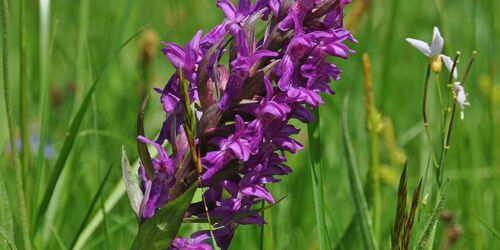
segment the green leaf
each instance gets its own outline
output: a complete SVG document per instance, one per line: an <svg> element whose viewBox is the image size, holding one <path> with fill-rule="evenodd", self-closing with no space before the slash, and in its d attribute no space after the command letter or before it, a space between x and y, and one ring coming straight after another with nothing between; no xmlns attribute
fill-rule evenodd
<svg viewBox="0 0 500 250"><path fill-rule="evenodd" d="M321 162L322 156L322 150L319 125L320 119L319 108L312 110L314 117L315 115L316 120L308 125L308 133L309 147L311 166L310 168L311 172L313 187L313 195L315 207L316 223L320 247L321 250L330 249L331 245L327 231L325 216L324 195L323 187L322 166Z"/></svg>
<svg viewBox="0 0 500 250"><path fill-rule="evenodd" d="M195 182L187 191L176 199L167 203L164 207L157 211L153 217L141 224L131 249L166 249L170 246L172 241L175 237L182 223L185 212L190 204L198 186L198 182Z"/></svg>
<svg viewBox="0 0 500 250"><path fill-rule="evenodd" d="M138 140L137 141L137 145L139 156L148 176L150 180L154 180L154 172L152 167L152 163L151 156L148 150L147 144ZM144 127L144 118L145 110L147 106L148 102L148 96L146 96L142 103L141 108L138 114L137 119L137 136L145 136Z"/></svg>
<svg viewBox="0 0 500 250"><path fill-rule="evenodd" d="M1 234L4 239L7 242L3 242L3 240L0 240L0 249L7 249L7 245L13 245L9 242L13 241L14 232L12 214L8 197L5 187L2 175L0 174L0 224Z"/></svg>
<svg viewBox="0 0 500 250"><path fill-rule="evenodd" d="M122 159L121 163L122 167L122 172L126 190L132 207L132 208L138 217L141 203L143 199L143 194L140 188L140 183L138 173L138 165L133 168L130 164L127 156L125 150L124 146L122 146Z"/></svg>
<svg viewBox="0 0 500 250"><path fill-rule="evenodd" d="M351 191L354 201L356 209L356 213L355 218L361 231L361 236L363 240L364 248L370 250L377 249L371 216L370 215L368 207L359 175L356 161L348 131L347 113L348 111L348 98L346 97L344 101L343 120L342 129L344 146L345 150L345 154L348 164L348 173Z"/></svg>
<svg viewBox="0 0 500 250"><path fill-rule="evenodd" d="M432 235L437 222L441 211L444 207L446 201L447 193L447 183L445 183L442 189L442 193L443 193L439 201L436 205L431 215L421 236L418 242L416 249L423 250L421 249L426 249L428 243L431 236Z"/></svg>
<svg viewBox="0 0 500 250"><path fill-rule="evenodd" d="M105 70L112 60L119 52L124 47L142 32L145 27L143 27L122 44L118 50L110 56L95 79L91 87L88 91L74 119L72 120L69 131L65 139L61 150L59 156L53 169L52 175L50 177L49 181L36 217L35 230L39 229L39 226L46 211L55 189L55 187L64 168L67 159L72 149L81 124L89 105L94 91L99 81Z"/></svg>

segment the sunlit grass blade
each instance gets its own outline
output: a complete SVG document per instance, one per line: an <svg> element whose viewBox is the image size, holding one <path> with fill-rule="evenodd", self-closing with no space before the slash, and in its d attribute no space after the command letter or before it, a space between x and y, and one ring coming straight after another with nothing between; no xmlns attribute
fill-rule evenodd
<svg viewBox="0 0 500 250"><path fill-rule="evenodd" d="M3 0L2 9L2 30L3 28L2 44L3 82L5 107L7 115L7 124L9 136L9 141L13 157L12 159L15 172L16 193L18 202L18 208L20 211L20 219L22 230L22 237L24 244L24 248L28 250L31 249L31 239L29 233L29 228L27 210L24 193L24 189L21 164L18 157L16 144L15 129L12 111L12 97L10 93L9 72L10 74L9 55L9 4L8 0Z"/></svg>
<svg viewBox="0 0 500 250"><path fill-rule="evenodd" d="M352 195L356 209L356 214L355 219L360 227L361 235L363 241L364 249L370 250L377 249L375 237L373 230L373 224L368 207L359 175L355 157L348 132L348 121L347 123L348 115L347 116L348 108L348 98L346 97L344 101L344 107L342 119L342 125L343 143L345 151L345 155L347 160L349 181Z"/></svg>
<svg viewBox="0 0 500 250"><path fill-rule="evenodd" d="M182 223L184 214L186 211L197 189L199 182L195 182L187 191L173 201L168 202L165 206L158 210L152 218L144 222L140 226L137 234L132 245L131 249L165 249L170 247L172 241L176 236L178 230Z"/></svg>
<svg viewBox="0 0 500 250"><path fill-rule="evenodd" d="M51 115L49 107L49 81L48 76L50 61L51 51L50 40L50 0L39 0L39 39L38 47L39 53L38 69L40 73L40 102L39 106L40 126L39 136L40 136L38 147L37 158L35 168L35 184L33 195L33 212L32 222L35 218L34 216L38 201L38 196L40 191L41 177L44 171L44 165L45 161L44 154L46 144L48 137L50 115ZM31 225L36 227L36 224Z"/></svg>
<svg viewBox="0 0 500 250"><path fill-rule="evenodd" d="M72 242L69 249L73 249L77 241L78 237L81 233L84 228L85 228L86 224L92 213L96 204L101 197L102 192L104 188L104 187L108 181L113 165L114 164L111 164L108 169L106 174L102 180L100 185L98 189L91 202L86 214L74 236Z"/></svg>
<svg viewBox="0 0 500 250"><path fill-rule="evenodd" d="M69 131L66 137L50 178L41 204L36 217L35 230L38 229L51 198L55 187L65 165L67 159L75 142L75 139L85 114L87 110L95 89L106 68L112 60L121 50L125 46L142 32L145 27L143 27L123 43L108 59L99 73L96 77L91 87L88 91L74 119L72 120Z"/></svg>
<svg viewBox="0 0 500 250"><path fill-rule="evenodd" d="M4 240L0 240L0 249L7 249L7 246L13 244L14 231L12 215L10 204L2 174L0 172L0 227L0 231L1 229Z"/></svg>
<svg viewBox="0 0 500 250"><path fill-rule="evenodd" d="M330 249L332 247L329 241L325 220L324 194L323 187L323 174L321 161L322 155L322 151L319 124L320 124L320 119L319 108L311 110L316 120L308 125L308 131L309 149L311 166L310 166L313 188L313 195L315 207L316 225L318 232L318 236L321 250Z"/></svg>
<svg viewBox="0 0 500 250"><path fill-rule="evenodd" d="M434 228L436 225L441 211L444 207L446 202L447 194L447 183L445 183L442 188L442 194L431 215L427 223L419 240L418 239L417 249L422 250L428 248L426 247L432 248L432 244L428 246L429 240L433 236L434 232Z"/></svg>
<svg viewBox="0 0 500 250"><path fill-rule="evenodd" d="M73 249L76 250L82 249L100 224L102 223L104 218L103 213L109 213L114 207L123 197L126 191L122 180L120 179L118 183L115 186L110 194L106 199L104 206L104 210L100 209L95 214L89 221L79 235Z"/></svg>

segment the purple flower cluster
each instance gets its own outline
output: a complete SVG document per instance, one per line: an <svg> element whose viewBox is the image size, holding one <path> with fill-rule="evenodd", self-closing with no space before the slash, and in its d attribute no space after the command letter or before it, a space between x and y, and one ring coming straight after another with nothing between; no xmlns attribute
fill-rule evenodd
<svg viewBox="0 0 500 250"><path fill-rule="evenodd" d="M308 124L315 119L309 110L323 103L320 93L334 94L328 83L332 80L338 80L341 70L326 59L333 57L347 58L353 51L344 44L346 40L356 42L349 31L343 28L343 8L351 0L257 0L254 4L249 0L240 0L237 7L228 0L218 0L217 5L226 16L223 22L204 36L200 30L185 47L169 43L164 44L163 52L177 71L162 90L158 89L166 116L161 133L155 142L143 137L137 138L142 142L152 144L158 152L158 157L151 162L155 177L151 181L141 163L140 172L144 197L140 212L141 219L146 220L152 217L155 211L180 195L186 187L198 179L198 174L188 155L189 149L183 117L180 71L189 84L188 90L191 103L196 109L197 129L195 139L200 152L202 166L201 183L206 189L204 196L210 217L216 222L213 233L220 248L227 249L237 226L241 224L265 224L259 213L252 213L252 208L264 201L272 204L276 201L264 185L279 182L278 176L289 174L291 170L286 164L285 152L295 153L304 147L291 137L300 131L288 122L293 118ZM208 231L197 232L191 239L176 238L170 249L211 249L205 242L211 235ZM206 217L203 203L192 203L185 216ZM263 38L256 37L256 23L260 20L268 21ZM171 147L171 154L162 146L166 141ZM230 65L222 65L227 57Z"/></svg>

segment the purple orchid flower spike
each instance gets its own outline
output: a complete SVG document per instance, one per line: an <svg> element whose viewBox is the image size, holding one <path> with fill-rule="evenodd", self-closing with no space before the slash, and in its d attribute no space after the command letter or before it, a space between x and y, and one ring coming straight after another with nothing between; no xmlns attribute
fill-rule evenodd
<svg viewBox="0 0 500 250"><path fill-rule="evenodd" d="M230 0L218 0L217 5L225 15L225 19L203 37L201 31L197 32L192 40L183 47L167 42L163 51L178 73L182 72L187 81L191 107L196 108L195 131L188 134L182 130L187 126L184 111L186 103L182 103L179 74L174 73L163 89L157 89L166 116L158 139L154 142L143 137L137 139L155 147L159 156L153 160L154 179L149 180L142 165L139 170L144 198L141 208L142 220L149 220L160 207L182 195L189 185L200 180L205 204L198 202L192 203L185 213L186 217L194 216L200 219L206 219L207 215L218 218L213 233L218 247L227 250L238 225L249 224L261 225L266 223L254 209L256 205L265 202L273 204L277 201L264 185L278 183L281 176L291 174L292 168L287 165L286 152L296 153L305 147L293 137L301 131L291 124L292 118L304 123L313 121L314 117L310 111L323 103L323 98L334 93L330 83L340 79L341 71L332 61L339 59L348 59L350 54L355 53L345 44L357 42L348 30L343 28L343 8L350 0L331 1L317 0L258 0L253 3L249 0L239 0L236 8ZM170 249L210 249L210 231L201 231L191 235L190 239L179 237L172 242ZM202 172L198 174L189 154L188 137L195 141L201 163ZM257 37L255 32L256 22L268 19L263 37ZM163 146L163 142L172 145L172 155L168 155ZM230 58L226 64L221 58ZM207 205L208 212L203 208Z"/></svg>

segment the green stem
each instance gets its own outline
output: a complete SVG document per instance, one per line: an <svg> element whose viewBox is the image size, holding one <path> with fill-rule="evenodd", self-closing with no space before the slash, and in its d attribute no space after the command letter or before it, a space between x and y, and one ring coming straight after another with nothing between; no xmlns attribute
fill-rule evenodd
<svg viewBox="0 0 500 250"><path fill-rule="evenodd" d="M15 129L11 105L12 101L10 92L9 77L9 42L9 5L8 0L3 0L3 17L2 21L3 27L3 35L2 39L3 45L3 72L5 104L6 111L11 151L12 151L15 171L15 179L17 191L17 196L20 213L20 218L22 230L22 236L24 244L24 248L28 250L31 249L31 239L29 233L29 228L24 193L24 189L21 165L18 156L16 146Z"/></svg>
<svg viewBox="0 0 500 250"><path fill-rule="evenodd" d="M316 224L319 236L320 250L331 249L331 244L329 244L329 239L326 226L325 219L324 203L323 184L322 170L321 157L322 159L321 151L322 149L321 144L319 124L320 124L320 119L319 108L311 110L313 114L316 118L316 121L308 125L308 134L310 154L311 166L311 172L313 187L313 194L315 206Z"/></svg>
<svg viewBox="0 0 500 250"><path fill-rule="evenodd" d="M27 66L26 62L27 54L26 55L27 47L25 38L26 34L26 29L24 25L24 0L20 0L19 4L20 20L20 30L19 34L20 48L19 58L20 62L20 74L19 78L20 84L20 96L19 100L20 106L20 113L19 117L20 125L20 132L22 149L21 154L21 161L23 168L23 176L25 177L29 176L29 161L30 149L28 119L28 96L27 73ZM31 190L28 183L25 183L25 197L28 197L29 190Z"/></svg>
<svg viewBox="0 0 500 250"><path fill-rule="evenodd" d="M40 25L39 51L40 51L39 65L41 89L40 94L40 110L39 110L41 118L40 139L39 141L37 159L35 167L35 190L33 194L33 202L34 204L33 209L35 210L38 205L38 197L41 185L41 181L44 171L44 155L45 147L48 136L48 131L50 116L50 112L48 99L49 91L48 73L50 60L49 59L50 54L49 51L50 15L50 0L49 0L45 6L42 6L42 2L40 1L39 11ZM34 228L38 223L33 223Z"/></svg>
<svg viewBox="0 0 500 250"><path fill-rule="evenodd" d="M379 156L378 152L379 148L378 135L377 128L379 125L376 117L377 115L374 103L372 100L371 107L371 111L369 115L369 121L371 125L370 134L370 166L368 172L368 176L370 179L370 183L372 195L368 199L372 201L371 207L374 226L374 230L376 238L379 242L381 235L381 213L382 207L380 186L379 169L378 162L379 164Z"/></svg>
<svg viewBox="0 0 500 250"><path fill-rule="evenodd" d="M424 89L423 104L422 109L424 122L424 126L428 143L434 165L437 169L438 167L437 159L436 157L433 145L433 142L431 133L429 125L428 113L427 109L429 82L430 76L431 64L429 64L427 68L427 70L425 80Z"/></svg>

